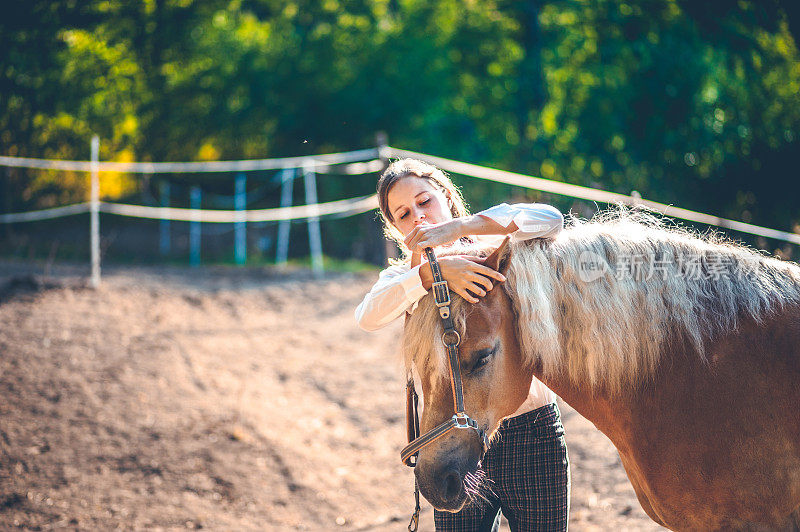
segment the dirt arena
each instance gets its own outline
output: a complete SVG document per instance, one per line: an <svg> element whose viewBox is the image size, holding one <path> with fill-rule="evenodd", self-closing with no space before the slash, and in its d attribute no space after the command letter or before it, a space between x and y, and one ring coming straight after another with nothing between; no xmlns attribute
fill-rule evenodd
<svg viewBox="0 0 800 532"><path fill-rule="evenodd" d="M404 531L413 505L413 473L398 461L405 438L403 373L396 351L400 330L399 323L373 334L357 329L352 311L378 274L332 274L318 281L302 270L283 273L263 269L109 268L98 291L86 288L82 268L59 268L44 272L41 266L0 262L0 529L148 529ZM592 424L563 404L572 475L572 531L659 530L641 510L612 445ZM424 503L420 530L433 530L431 507Z"/></svg>

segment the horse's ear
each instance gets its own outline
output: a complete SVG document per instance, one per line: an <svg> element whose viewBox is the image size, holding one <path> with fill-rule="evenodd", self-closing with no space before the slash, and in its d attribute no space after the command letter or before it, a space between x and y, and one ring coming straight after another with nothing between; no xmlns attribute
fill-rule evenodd
<svg viewBox="0 0 800 532"><path fill-rule="evenodd" d="M510 262L510 244L509 246L510 236L506 236L498 248L493 251L484 261L484 265L497 271L505 275L507 272Z"/></svg>

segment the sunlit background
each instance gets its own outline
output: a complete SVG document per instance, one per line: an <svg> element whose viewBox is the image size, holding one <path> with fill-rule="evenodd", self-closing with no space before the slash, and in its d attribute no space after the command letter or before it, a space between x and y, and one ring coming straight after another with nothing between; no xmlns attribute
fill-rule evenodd
<svg viewBox="0 0 800 532"><path fill-rule="evenodd" d="M693 2L651 0L644 2L409 0L307 1L262 0L32 1L11 3L0 22L0 156L89 160L91 135L100 136L100 161L200 161L299 156L374 147L380 131L392 146L626 194L636 191L648 199L785 231L798 231L800 212L797 163L800 129L800 65L796 41L800 31L800 9L790 0ZM189 208L191 185L203 189L202 208L232 208L235 174L102 174L102 199L158 206L164 184L170 184L169 205ZM88 257L87 214L48 222L5 224L0 233L0 253L8 257L81 261ZM0 213L22 212L84 201L90 196L87 173L2 167ZM125 262L189 261L188 224L174 223L169 252L159 247L157 222L101 215L103 260ZM385 258L373 211L346 219L324 220L320 229L326 257L382 264ZM586 217L596 210L595 204L454 175L474 210L512 199L541 200ZM373 193L376 174L333 175L318 180L319 202ZM278 223L261 223L247 228L248 263L268 264L276 260ZM248 209L279 206L281 181L273 170L247 174ZM234 261L232 228L228 225L204 226L202 260L216 264ZM732 233L732 237L796 259L796 245ZM309 252L304 225L293 223L289 257L301 261ZM297 179L294 203L302 203L302 183Z"/></svg>

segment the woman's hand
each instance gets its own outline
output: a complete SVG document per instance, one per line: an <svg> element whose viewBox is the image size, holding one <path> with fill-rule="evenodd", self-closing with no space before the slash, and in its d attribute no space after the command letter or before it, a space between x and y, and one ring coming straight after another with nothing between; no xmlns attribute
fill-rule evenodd
<svg viewBox="0 0 800 532"><path fill-rule="evenodd" d="M466 235L464 221L460 218L456 218L448 221L436 224L431 224L423 223L414 228L404 239L404 243L411 252L421 252L427 247L434 247L449 244L458 240Z"/></svg>
<svg viewBox="0 0 800 532"><path fill-rule="evenodd" d="M512 221L506 228L488 217L481 215L472 215L457 218L437 224L431 224L423 223L414 228L404 239L404 243L412 253L417 252L422 253L425 247L433 247L450 244L465 236L472 235L504 235L512 233L518 229L516 223Z"/></svg>
<svg viewBox="0 0 800 532"><path fill-rule="evenodd" d="M410 264L411 268L413 268L421 264L421 253L422 252L414 251L411 256L411 260Z"/></svg>
<svg viewBox="0 0 800 532"><path fill-rule="evenodd" d="M449 289L472 303L477 303L485 294L494 287L491 278L499 282L505 281L505 277L500 273L482 264L483 258L464 255L454 255L437 258L439 263L443 278L447 281ZM433 279L429 264L425 263L420 269L420 275L424 288L429 290L433 284Z"/></svg>

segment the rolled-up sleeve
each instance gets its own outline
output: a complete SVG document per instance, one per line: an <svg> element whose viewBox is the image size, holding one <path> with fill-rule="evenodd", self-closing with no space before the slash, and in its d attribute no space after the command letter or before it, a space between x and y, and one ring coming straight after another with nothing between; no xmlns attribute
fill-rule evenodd
<svg viewBox="0 0 800 532"><path fill-rule="evenodd" d="M379 279L355 310L355 318L358 326L367 331L374 331L388 324L408 310L413 308L420 299L429 292L422 285L422 281L419 274L419 266L410 269L405 265L399 265L390 267L381 272Z"/></svg>
<svg viewBox="0 0 800 532"><path fill-rule="evenodd" d="M553 238L563 229L564 219L562 213L554 207L546 204L537 203L529 204L510 204L502 203L484 211L477 213L490 219L507 228L513 221L518 229L511 235L514 240L526 240L536 238Z"/></svg>

